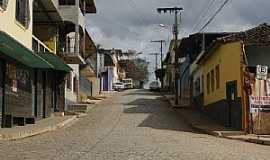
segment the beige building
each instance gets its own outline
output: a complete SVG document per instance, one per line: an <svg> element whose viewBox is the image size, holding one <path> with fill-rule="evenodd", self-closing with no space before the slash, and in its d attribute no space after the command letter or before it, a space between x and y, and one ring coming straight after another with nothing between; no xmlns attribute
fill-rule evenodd
<svg viewBox="0 0 270 160"><path fill-rule="evenodd" d="M27 124L33 124L37 120L50 117L53 112L63 111L63 104L59 100L61 96L59 90L56 86L60 86L59 83L64 82L65 73L71 70L61 59L54 54L44 52L52 52L56 53L56 45L49 45L57 43L56 32L50 32L51 27L56 28L55 22L59 22L63 21L60 17L52 0L2 0L0 4L0 21L5 23L0 23L0 98L0 121L1 127L12 127L13 125L17 125L21 126ZM46 30L48 30L47 34L54 38L45 38L45 32L40 25L51 25Z"/></svg>

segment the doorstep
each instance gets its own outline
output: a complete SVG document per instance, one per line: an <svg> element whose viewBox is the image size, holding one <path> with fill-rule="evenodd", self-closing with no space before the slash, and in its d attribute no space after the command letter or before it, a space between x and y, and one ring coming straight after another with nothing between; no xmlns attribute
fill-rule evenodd
<svg viewBox="0 0 270 160"><path fill-rule="evenodd" d="M15 126L12 128L0 128L0 140L15 140L33 136L41 134L47 132L56 130L68 125L77 120L77 116L73 116L53 116L42 120L36 121L36 124L28 124L25 126Z"/></svg>

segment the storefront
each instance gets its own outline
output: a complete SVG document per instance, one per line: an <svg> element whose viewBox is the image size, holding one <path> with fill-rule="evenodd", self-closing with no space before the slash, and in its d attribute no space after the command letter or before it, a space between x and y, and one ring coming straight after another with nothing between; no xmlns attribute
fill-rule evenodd
<svg viewBox="0 0 270 160"><path fill-rule="evenodd" d="M47 108L51 108L52 113L53 112L64 112L65 108L65 93L66 77L72 70L67 64L56 55L51 53L40 53L38 55L54 66L54 69L49 71L46 73L45 84L45 95L49 95L46 98L45 105ZM47 114L49 114L48 111Z"/></svg>
<svg viewBox="0 0 270 160"><path fill-rule="evenodd" d="M12 127L12 125L22 125L35 123L35 121L44 118L49 117L53 111L59 111L61 107L58 105L62 104L59 95L64 95L59 88L59 86L65 86L58 84L65 83L65 74L71 70L60 58L52 54L36 54L26 48L10 36L3 32L0 32L0 93L1 97L0 102L0 122L2 127Z"/></svg>

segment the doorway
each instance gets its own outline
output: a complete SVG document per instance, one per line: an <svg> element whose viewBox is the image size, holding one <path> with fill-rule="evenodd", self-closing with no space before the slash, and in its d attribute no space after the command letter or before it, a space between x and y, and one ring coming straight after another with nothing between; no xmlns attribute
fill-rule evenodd
<svg viewBox="0 0 270 160"><path fill-rule="evenodd" d="M233 114L232 109L233 111L233 105L234 107L237 101L237 81L231 81L226 83L226 98L228 103L227 116L227 125L228 127L232 127Z"/></svg>

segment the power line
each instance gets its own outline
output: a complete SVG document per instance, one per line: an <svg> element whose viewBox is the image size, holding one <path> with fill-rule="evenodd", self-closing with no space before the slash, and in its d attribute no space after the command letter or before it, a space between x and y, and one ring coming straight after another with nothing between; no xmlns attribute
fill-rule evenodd
<svg viewBox="0 0 270 160"><path fill-rule="evenodd" d="M192 32L196 30L203 21L207 16L207 14L210 10L211 6L213 5L216 0L211 0L210 2L209 0L207 4L206 2L206 4L203 8L195 22L197 22L192 28Z"/></svg>
<svg viewBox="0 0 270 160"><path fill-rule="evenodd" d="M224 2L218 9L214 14L203 26L199 31L200 32L202 32L215 18L222 10L225 6L230 0L225 0Z"/></svg>

